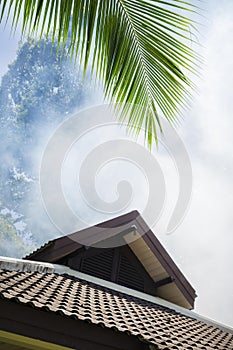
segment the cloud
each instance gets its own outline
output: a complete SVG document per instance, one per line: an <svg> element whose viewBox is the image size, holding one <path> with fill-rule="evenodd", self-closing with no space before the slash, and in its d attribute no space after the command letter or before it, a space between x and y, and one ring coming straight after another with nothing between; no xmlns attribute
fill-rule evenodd
<svg viewBox="0 0 233 350"><path fill-rule="evenodd" d="M0 47L5 49L1 49L1 57L0 74L0 78L7 72L8 66L14 59L17 51L18 43L21 37L20 31L18 28L13 35L11 32L11 22L13 17L10 14L8 22L5 27L5 23L6 15L5 15L2 20L2 24L0 26ZM21 23L21 21L18 22Z"/></svg>

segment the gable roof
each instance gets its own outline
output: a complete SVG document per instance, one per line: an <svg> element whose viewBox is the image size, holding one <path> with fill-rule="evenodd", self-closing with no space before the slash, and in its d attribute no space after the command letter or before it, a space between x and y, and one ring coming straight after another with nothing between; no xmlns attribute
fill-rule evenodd
<svg viewBox="0 0 233 350"><path fill-rule="evenodd" d="M101 248L110 246L127 245L135 255L155 283L156 294L162 298L191 310L194 306L194 302L196 295L195 291L183 274L172 259L143 219L137 211L133 211L129 213L88 228L82 230L63 237L58 238L50 241L32 253L26 256L25 259L55 263L75 252L79 252L83 247L93 245Z"/></svg>
<svg viewBox="0 0 233 350"><path fill-rule="evenodd" d="M39 310L43 310L58 317L64 317L64 325L69 318L76 320L88 322L109 329L113 329L121 333L127 333L149 344L154 345L154 349L196 350L200 349L207 350L216 349L233 349L233 334L195 318L195 314L189 311L190 317L171 308L159 304L157 298L152 296L150 301L143 298L143 293L130 294L128 289L124 287L119 291L76 277L68 275L59 275L55 273L28 272L0 270L0 303L10 301L24 306L26 310L31 307L36 315ZM24 314L21 312L19 317L25 322ZM1 311L0 318L4 316Z"/></svg>

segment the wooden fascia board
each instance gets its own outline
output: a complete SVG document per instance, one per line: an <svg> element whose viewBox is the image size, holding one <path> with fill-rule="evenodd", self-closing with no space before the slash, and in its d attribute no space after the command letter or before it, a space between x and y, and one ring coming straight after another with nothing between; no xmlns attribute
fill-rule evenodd
<svg viewBox="0 0 233 350"><path fill-rule="evenodd" d="M37 339L73 349L82 350L89 350L93 349L98 350L127 350L131 349L138 350L149 350L149 345L140 341L138 337L118 331L86 322L49 311L41 310L30 305L18 303L13 300L0 299L0 311L1 309L0 320L1 330L21 335L27 337Z"/></svg>
<svg viewBox="0 0 233 350"><path fill-rule="evenodd" d="M40 248L39 250L34 252L26 257L27 259L34 260L38 260L50 262L55 262L63 257L72 253L76 250L86 245L87 246L90 244L97 248L102 248L100 242L106 241L106 247L108 247L107 240L112 240L112 244L117 246L124 243L123 238L126 230L131 230L131 226L135 223L135 212L133 212L122 216L82 230L60 238L54 240L50 242L48 246L45 245L44 249ZM91 244L95 238L95 244ZM116 239L114 242L114 236Z"/></svg>

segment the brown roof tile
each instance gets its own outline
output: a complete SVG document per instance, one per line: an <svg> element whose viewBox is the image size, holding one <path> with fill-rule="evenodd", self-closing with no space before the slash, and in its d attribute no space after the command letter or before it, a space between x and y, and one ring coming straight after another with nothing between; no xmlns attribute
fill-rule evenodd
<svg viewBox="0 0 233 350"><path fill-rule="evenodd" d="M48 311L59 313L66 316L116 329L121 332L127 332L153 344L159 349L196 350L229 349L233 349L233 334L222 331L218 328L165 307L120 292L114 291L105 287L70 276L50 273L28 272L21 272L0 270L0 296L5 299L16 301L38 308L42 308Z"/></svg>

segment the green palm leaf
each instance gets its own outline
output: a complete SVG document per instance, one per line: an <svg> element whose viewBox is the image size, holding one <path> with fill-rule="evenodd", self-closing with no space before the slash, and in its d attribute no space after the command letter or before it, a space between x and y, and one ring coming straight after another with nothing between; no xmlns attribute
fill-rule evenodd
<svg viewBox="0 0 233 350"><path fill-rule="evenodd" d="M129 126L137 132L144 127L146 141L150 147L155 139L157 143L158 129L162 130L158 110L171 122L175 121L181 109L188 105L193 85L185 72L195 73L195 66L198 62L198 58L191 46L190 29L193 25L192 20L185 16L185 12L194 12L198 9L187 1L175 0L48 0L0 0L1 9L0 16L0 22L4 13L13 13L13 30L18 24L19 18L22 12L23 22L22 32L31 35L52 35L53 40L58 40L58 44L65 47L69 42L69 51L71 55L79 58L85 73L90 60L92 65L92 70L103 83L106 97L119 106L118 110L122 119L129 115ZM71 30L70 37L68 41L69 30Z"/></svg>

